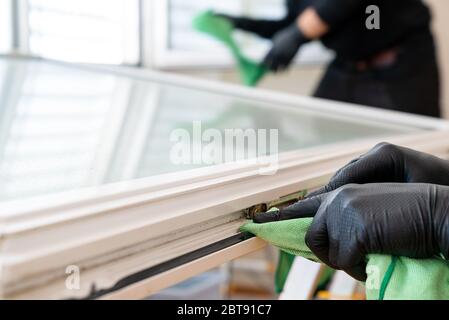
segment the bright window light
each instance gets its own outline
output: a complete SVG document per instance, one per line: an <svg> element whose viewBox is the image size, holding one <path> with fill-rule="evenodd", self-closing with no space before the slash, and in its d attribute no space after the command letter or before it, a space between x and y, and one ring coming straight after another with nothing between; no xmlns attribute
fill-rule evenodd
<svg viewBox="0 0 449 320"><path fill-rule="evenodd" d="M12 47L12 23L11 0L0 0L0 52L5 53L10 51Z"/></svg>
<svg viewBox="0 0 449 320"><path fill-rule="evenodd" d="M76 62L111 64L137 64L139 60L139 0L28 0L29 48L31 54L47 58Z"/></svg>

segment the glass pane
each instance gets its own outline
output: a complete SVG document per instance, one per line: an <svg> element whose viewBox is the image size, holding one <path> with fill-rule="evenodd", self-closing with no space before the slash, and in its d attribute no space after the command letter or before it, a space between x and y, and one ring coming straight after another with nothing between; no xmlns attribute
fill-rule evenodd
<svg viewBox="0 0 449 320"><path fill-rule="evenodd" d="M34 196L79 188L185 170L254 157L363 138L388 136L420 130L415 128L371 122L367 119L351 119L293 106L275 105L257 100L252 100L116 75L112 73L97 72L43 62L34 62L0 59L0 79L4 77L9 89L1 91L0 104L0 200L6 200ZM180 150L185 153L180 159Z"/></svg>

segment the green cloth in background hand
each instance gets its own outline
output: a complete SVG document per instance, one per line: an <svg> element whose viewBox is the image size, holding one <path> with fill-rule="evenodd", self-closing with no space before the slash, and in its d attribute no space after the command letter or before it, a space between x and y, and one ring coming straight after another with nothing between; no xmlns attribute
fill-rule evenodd
<svg viewBox="0 0 449 320"><path fill-rule="evenodd" d="M276 293L280 294L283 290L290 271L296 257L295 255L286 252L279 249L279 255L277 267L275 273L275 289ZM323 271L317 284L317 290L323 290L327 284L334 274L336 270L330 269L332 268L326 266L326 267Z"/></svg>
<svg viewBox="0 0 449 320"><path fill-rule="evenodd" d="M193 27L199 31L207 34L219 41L223 42L231 51L238 64L239 70L243 83L248 86L256 86L257 84L267 72L267 69L261 64L253 61L244 56L244 55L239 47L233 37L234 28L231 22L224 18L216 16L210 11L206 11L197 16L193 21Z"/></svg>
<svg viewBox="0 0 449 320"><path fill-rule="evenodd" d="M422 260L376 254L368 256L366 294L368 300L393 300L397 299L412 300L449 300L449 262L439 257ZM287 220L263 224L247 223L240 230L256 235L287 253L314 261L319 262L305 243L305 236L312 221L311 217L303 219Z"/></svg>
<svg viewBox="0 0 449 320"><path fill-rule="evenodd" d="M275 292L278 294L282 293L290 271L296 257L296 256L281 250L279 250L279 256L277 266L275 273L275 282L274 280L275 288Z"/></svg>

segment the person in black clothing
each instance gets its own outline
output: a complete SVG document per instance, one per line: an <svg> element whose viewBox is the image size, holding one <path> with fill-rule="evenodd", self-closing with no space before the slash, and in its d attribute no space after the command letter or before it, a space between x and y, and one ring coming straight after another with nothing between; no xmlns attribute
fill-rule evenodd
<svg viewBox="0 0 449 320"><path fill-rule="evenodd" d="M314 95L316 97L436 117L440 117L440 81L434 40L430 29L431 15L427 6L420 0L405 0L399 1L383 0L286 0L287 14L284 19L275 21L236 17L220 14L231 22L235 28L253 33L261 37L271 39L274 45L264 60L265 66L274 72L282 71L290 65L301 46L312 40L320 39L325 46L335 51L336 57L330 64ZM366 22L369 16L366 9L372 5L378 6L380 14L380 29L367 28Z"/></svg>

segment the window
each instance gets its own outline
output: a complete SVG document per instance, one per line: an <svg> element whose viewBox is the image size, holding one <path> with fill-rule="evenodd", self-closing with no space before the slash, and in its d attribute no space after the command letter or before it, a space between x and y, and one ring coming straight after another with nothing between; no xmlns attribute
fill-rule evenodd
<svg viewBox="0 0 449 320"><path fill-rule="evenodd" d="M43 0L0 0L0 52L9 52L12 47L22 54L64 61L88 63L141 65L158 68L212 66L231 66L233 60L227 49L221 44L194 30L191 25L193 17L200 12L210 9L236 15L244 15L274 19L280 19L285 13L284 0L230 0L226 1L202 0L189 1L177 0ZM260 60L269 48L270 42L238 31L236 35L246 54L256 60ZM327 61L331 55L318 43L311 43L302 49L297 61L305 63L321 63Z"/></svg>
<svg viewBox="0 0 449 320"><path fill-rule="evenodd" d="M63 1L53 0L27 0L21 8L21 20L27 21L26 30L20 30L21 36L26 39L26 45L30 54L42 57L73 62L82 62L112 64L139 64L139 0L67 0Z"/></svg>
<svg viewBox="0 0 449 320"><path fill-rule="evenodd" d="M4 53L10 51L12 47L12 18L11 20L12 15L11 6L12 2L9 0L1 0L0 3L0 53Z"/></svg>
<svg viewBox="0 0 449 320"><path fill-rule="evenodd" d="M232 59L227 51L221 44L194 30L191 26L192 20L196 14L209 9L236 15L244 15L274 19L279 19L285 15L284 0L235 0L218 2L213 0L190 1L176 0L161 0L156 2L153 11L157 13L154 29L155 49L153 60L157 67L172 67L196 65L212 65L224 66L232 63ZM259 39L244 33L237 33L238 40L248 55L255 59L261 59L269 47L269 41ZM305 63L328 61L330 54L318 43L312 43L302 49L298 61Z"/></svg>

